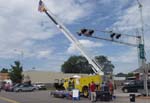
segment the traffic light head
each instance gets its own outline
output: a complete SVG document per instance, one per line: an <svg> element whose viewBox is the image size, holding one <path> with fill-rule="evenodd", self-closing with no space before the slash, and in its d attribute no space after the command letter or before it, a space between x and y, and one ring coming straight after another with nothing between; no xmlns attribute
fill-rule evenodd
<svg viewBox="0 0 150 103"><path fill-rule="evenodd" d="M80 36L83 35L79 32L76 33Z"/></svg>
<svg viewBox="0 0 150 103"><path fill-rule="evenodd" d="M89 30L89 32L88 32L90 36L94 33L94 30Z"/></svg>
<svg viewBox="0 0 150 103"><path fill-rule="evenodd" d="M121 34L117 34L116 37L116 39L119 39L121 36Z"/></svg>
<svg viewBox="0 0 150 103"><path fill-rule="evenodd" d="M77 33L80 37L81 35L86 33L88 30L86 29L82 29L78 32Z"/></svg>
<svg viewBox="0 0 150 103"><path fill-rule="evenodd" d="M77 33L80 37L83 33L84 36L92 36L92 35L94 32L94 30L86 29L81 29L79 33L78 31Z"/></svg>
<svg viewBox="0 0 150 103"><path fill-rule="evenodd" d="M84 34L89 30L85 29L81 29L80 32L82 34Z"/></svg>
<svg viewBox="0 0 150 103"><path fill-rule="evenodd" d="M110 36L113 40L115 36L116 39L119 39L121 36L121 34L113 33L112 32Z"/></svg>
<svg viewBox="0 0 150 103"><path fill-rule="evenodd" d="M116 34L117 33L113 33L109 36L113 39Z"/></svg>

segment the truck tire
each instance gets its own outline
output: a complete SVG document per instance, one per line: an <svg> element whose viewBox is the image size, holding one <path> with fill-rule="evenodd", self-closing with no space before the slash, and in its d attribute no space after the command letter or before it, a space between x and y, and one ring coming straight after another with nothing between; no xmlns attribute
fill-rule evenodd
<svg viewBox="0 0 150 103"><path fill-rule="evenodd" d="M87 86L84 86L82 90L83 94L84 97L88 97L89 93L88 88Z"/></svg>

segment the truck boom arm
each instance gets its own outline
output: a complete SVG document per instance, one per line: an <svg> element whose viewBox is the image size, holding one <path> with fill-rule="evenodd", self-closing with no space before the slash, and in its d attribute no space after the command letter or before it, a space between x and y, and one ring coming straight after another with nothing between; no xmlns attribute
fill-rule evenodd
<svg viewBox="0 0 150 103"><path fill-rule="evenodd" d="M101 71L102 69L102 67L97 63L96 62L93 58L93 61L92 58L87 55L89 54L85 53L85 49L84 51L83 48L80 43L75 37L62 23L58 21L54 15L49 11L49 12L45 9L44 11L46 15L50 18L57 27L68 39L69 40L74 44L84 57L88 60L89 64L93 65L92 66L93 71L97 74L102 75L103 75L103 72Z"/></svg>

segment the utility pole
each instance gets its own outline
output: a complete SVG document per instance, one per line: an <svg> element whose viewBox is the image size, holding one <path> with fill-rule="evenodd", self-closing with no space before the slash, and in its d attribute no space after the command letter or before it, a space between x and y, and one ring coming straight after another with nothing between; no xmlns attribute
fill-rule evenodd
<svg viewBox="0 0 150 103"><path fill-rule="evenodd" d="M143 69L143 73L144 87L145 93L147 97L149 93L148 92L148 87L147 83L148 77L148 72L146 64L145 52L144 47L145 46L144 43L145 43L144 38L144 27L143 14L142 10L143 11L142 9L143 5L141 4L139 0L137 0L139 10L140 14L141 29L141 33L142 37L140 41L139 42L139 50L140 48L139 52L139 56L141 63L141 69Z"/></svg>

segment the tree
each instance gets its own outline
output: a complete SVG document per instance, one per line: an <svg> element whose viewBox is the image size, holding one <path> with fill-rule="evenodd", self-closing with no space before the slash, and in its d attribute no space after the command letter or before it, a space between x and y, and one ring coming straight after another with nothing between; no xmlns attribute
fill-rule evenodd
<svg viewBox="0 0 150 103"><path fill-rule="evenodd" d="M9 74L10 75L10 79L14 82L12 83L21 83L23 78L22 71L23 73L23 69L19 61L15 61L13 66L12 64L11 67Z"/></svg>
<svg viewBox="0 0 150 103"><path fill-rule="evenodd" d="M116 67L110 62L112 61L108 60L109 59L105 56L96 56L95 59L97 63L101 66L102 66L103 69L101 70L103 71L105 75L112 73L114 68Z"/></svg>
<svg viewBox="0 0 150 103"><path fill-rule="evenodd" d="M71 56L68 60L63 63L65 64L62 64L61 69L62 72L67 73L93 73L93 72L88 62L85 57L81 56Z"/></svg>
<svg viewBox="0 0 150 103"><path fill-rule="evenodd" d="M0 72L3 73L8 73L8 69L4 68L2 68L2 70Z"/></svg>
<svg viewBox="0 0 150 103"><path fill-rule="evenodd" d="M71 56L68 60L64 62L64 63L61 67L61 71L65 73L94 73L91 67L85 57L81 56ZM103 56L96 56L95 59L101 66L102 64L103 69L102 71L106 72L110 71L108 72L112 72L114 67L114 65L110 63L112 62L108 60L107 57Z"/></svg>
<svg viewBox="0 0 150 103"><path fill-rule="evenodd" d="M129 73L128 72L127 77L133 77L135 75L133 73Z"/></svg>

